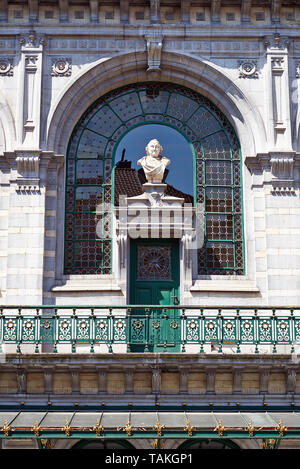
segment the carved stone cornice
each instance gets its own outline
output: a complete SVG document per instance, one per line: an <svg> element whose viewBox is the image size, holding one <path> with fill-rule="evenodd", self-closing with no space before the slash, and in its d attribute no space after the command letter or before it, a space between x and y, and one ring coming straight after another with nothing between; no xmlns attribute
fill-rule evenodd
<svg viewBox="0 0 300 469"><path fill-rule="evenodd" d="M35 50L42 50L43 47L45 43L45 39L43 35L37 35L35 31L34 30L30 30L27 34L22 34L19 38L19 42L22 48L22 50L26 51Z"/></svg>
<svg viewBox="0 0 300 469"><path fill-rule="evenodd" d="M296 185L298 186L300 182L296 176L295 167L299 167L300 163L300 155L293 152L271 152L264 154L257 154L256 157L248 157L245 159L245 163L251 173L256 176L261 175L261 185L267 183L272 185L275 190L279 190L294 191Z"/></svg>
<svg viewBox="0 0 300 469"><path fill-rule="evenodd" d="M39 191L41 186L46 184L48 167L54 164L59 168L63 162L63 158L62 155L56 155L52 152L44 152L40 150L17 150L14 152L5 152L3 156L3 163L5 162L6 171L10 171L10 184L17 184L17 191Z"/></svg>
<svg viewBox="0 0 300 469"><path fill-rule="evenodd" d="M280 52L280 53L284 52L288 52L288 49L290 44L290 40L287 36L282 36L278 33L276 33L272 36L265 36L264 39L264 44L267 51L268 52L273 53Z"/></svg>

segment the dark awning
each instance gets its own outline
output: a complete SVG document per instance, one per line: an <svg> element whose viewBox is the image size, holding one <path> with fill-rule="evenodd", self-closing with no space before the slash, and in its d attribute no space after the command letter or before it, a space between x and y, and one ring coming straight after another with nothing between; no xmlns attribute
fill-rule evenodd
<svg viewBox="0 0 300 469"><path fill-rule="evenodd" d="M294 412L289 413L271 412L238 412L234 413L194 412L115 412L108 411L90 412L79 411L75 412L30 412L22 411L18 412L0 412L0 438L28 438L32 437L45 438L97 438L101 437L112 438L158 438L266 438L270 437L277 438L300 438L300 413Z"/></svg>

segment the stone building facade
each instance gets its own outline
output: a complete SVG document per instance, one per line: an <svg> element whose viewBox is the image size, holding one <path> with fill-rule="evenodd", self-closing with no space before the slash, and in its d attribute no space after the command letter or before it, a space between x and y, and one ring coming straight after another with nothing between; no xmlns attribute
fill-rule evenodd
<svg viewBox="0 0 300 469"><path fill-rule="evenodd" d="M250 317L276 315L284 322L300 309L300 171L299 126L300 32L300 7L295 1L279 0L134 1L70 0L2 0L0 7L0 286L2 317L2 356L0 374L0 417L15 429L14 415L28 405L33 407L32 421L19 427L44 426L34 412L65 412L62 425L82 409L128 413L128 408L152 412L172 406L176 412L223 412L227 405L233 416L239 408L245 411L245 426L261 412L283 412L281 420L299 405L300 370L298 364L297 341L249 343L236 354L239 344L228 341L218 353L218 344L194 344L185 339L173 350L152 348L149 352L126 344L78 343L74 354L72 340L57 344L57 353L53 353L53 344L27 340L27 344L4 340L4 315L17 314L30 318L39 308L42 316L58 308L60 316L81 314L99 306L122 319L128 312L128 305L141 304L141 298L135 297L132 273L134 254L129 219L122 219L122 206L114 206L115 152L120 139L134 127L153 123L174 127L192 144L195 159L194 196L204 221L200 230L195 230L195 208L191 208L191 225L179 222L180 234L163 236L160 231L169 226L159 223L152 240L171 239L178 249L176 292L170 290L184 314L207 314L242 311ZM86 233L87 219L95 219L96 202L105 231L98 244L90 233L87 241L72 228ZM39 447L40 437L13 438L11 429L1 447ZM125 199L124 210L153 207L147 194ZM239 447L260 448L265 435L252 439L226 438ZM58 438L44 437L58 448L70 448L81 438ZM156 209L182 209L183 199L161 199ZM164 439L166 447L177 448L188 441L189 434ZM137 448L150 447L153 436L147 438L123 439ZM281 447L298 444L294 433L294 440L282 438ZM143 227L151 230L155 223L153 213ZM224 441L219 432L212 428L217 444ZM220 418L224 424L227 417L217 414L215 428ZM226 202L234 207L224 216ZM230 182L221 179L228 170ZM82 223L79 213L87 213ZM209 160L215 161L210 173ZM218 134L211 142L207 136ZM280 419L273 417L275 428ZM12 412L10 422L5 413Z"/></svg>

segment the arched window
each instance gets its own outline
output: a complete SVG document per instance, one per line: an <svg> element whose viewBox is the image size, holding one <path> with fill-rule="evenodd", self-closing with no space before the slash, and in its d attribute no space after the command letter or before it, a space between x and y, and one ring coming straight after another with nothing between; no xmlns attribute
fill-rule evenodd
<svg viewBox="0 0 300 469"><path fill-rule="evenodd" d="M198 274L203 275L244 275L242 203L241 158L238 140L232 127L226 117L206 98L196 92L181 86L165 83L140 83L126 86L109 93L99 99L85 112L74 130L69 143L67 158L66 197L65 252L65 273L82 274L111 274L112 245L111 232L111 212L114 201L114 154L120 140L130 129L146 124L162 124L170 126L179 131L192 145L194 157L194 203L204 215L204 244L198 250Z"/></svg>

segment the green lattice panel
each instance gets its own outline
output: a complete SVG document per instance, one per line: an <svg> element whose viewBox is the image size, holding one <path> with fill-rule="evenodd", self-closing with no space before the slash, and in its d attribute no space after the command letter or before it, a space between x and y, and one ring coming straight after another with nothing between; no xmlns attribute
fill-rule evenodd
<svg viewBox="0 0 300 469"><path fill-rule="evenodd" d="M239 319L239 339L241 344L254 344L255 342L255 320L251 317L244 317Z"/></svg>
<svg viewBox="0 0 300 469"><path fill-rule="evenodd" d="M73 319L74 318L65 316L58 319L57 328L57 337L58 343L62 344L66 344L71 343L74 338L73 335L74 330L73 327Z"/></svg>
<svg viewBox="0 0 300 469"><path fill-rule="evenodd" d="M220 322L218 318L212 318L205 318L204 321L204 327L203 331L204 337L204 343L212 343L217 342L221 340L221 335L220 331L219 322Z"/></svg>
<svg viewBox="0 0 300 469"><path fill-rule="evenodd" d="M145 344L147 340L148 335L147 330L149 322L145 317L140 317L140 316L135 318L131 316L130 323L130 343L135 344Z"/></svg>
<svg viewBox="0 0 300 469"><path fill-rule="evenodd" d="M46 344L50 344L54 343L55 337L55 319L53 318L41 318L40 323L40 329L39 338L41 343Z"/></svg>
<svg viewBox="0 0 300 469"><path fill-rule="evenodd" d="M201 320L197 318L187 318L185 321L185 338L187 343L191 344L196 343L200 343L202 339L203 335L201 330Z"/></svg>
<svg viewBox="0 0 300 469"><path fill-rule="evenodd" d="M5 317L3 320L3 343L17 343L19 339L19 329L20 319L17 317Z"/></svg>
<svg viewBox="0 0 300 469"><path fill-rule="evenodd" d="M238 324L237 326L238 319L233 317L227 317L222 319L222 343L227 344L236 344L238 340Z"/></svg>
<svg viewBox="0 0 300 469"><path fill-rule="evenodd" d="M127 318L122 317L118 318L113 317L113 326L112 324L113 331L113 342L116 343L126 343L128 339L127 322Z"/></svg>
<svg viewBox="0 0 300 469"><path fill-rule="evenodd" d="M29 317L28 316L20 318L20 327L21 337L22 343L31 343L31 344L36 342L38 338L38 324L39 318L35 317Z"/></svg>
<svg viewBox="0 0 300 469"><path fill-rule="evenodd" d="M300 317L295 317L293 320L293 336L295 343L299 344L300 342Z"/></svg>
<svg viewBox="0 0 300 469"><path fill-rule="evenodd" d="M293 329L291 326L290 318L286 317L277 317L275 320L275 326L276 340L277 344L291 344L293 339L292 335L293 331Z"/></svg>
<svg viewBox="0 0 300 469"><path fill-rule="evenodd" d="M269 317L262 317L258 319L257 320L257 331L258 343L263 345L264 344L270 344L275 341L273 323L273 319Z"/></svg>
<svg viewBox="0 0 300 469"><path fill-rule="evenodd" d="M97 318L95 321L95 334L94 332L95 342L98 343L106 344L109 342L110 338L110 319L108 318L105 317L101 318Z"/></svg>
<svg viewBox="0 0 300 469"><path fill-rule="evenodd" d="M75 321L76 341L76 343L90 343L92 339L92 335L93 327L92 319L89 317L77 317Z"/></svg>

